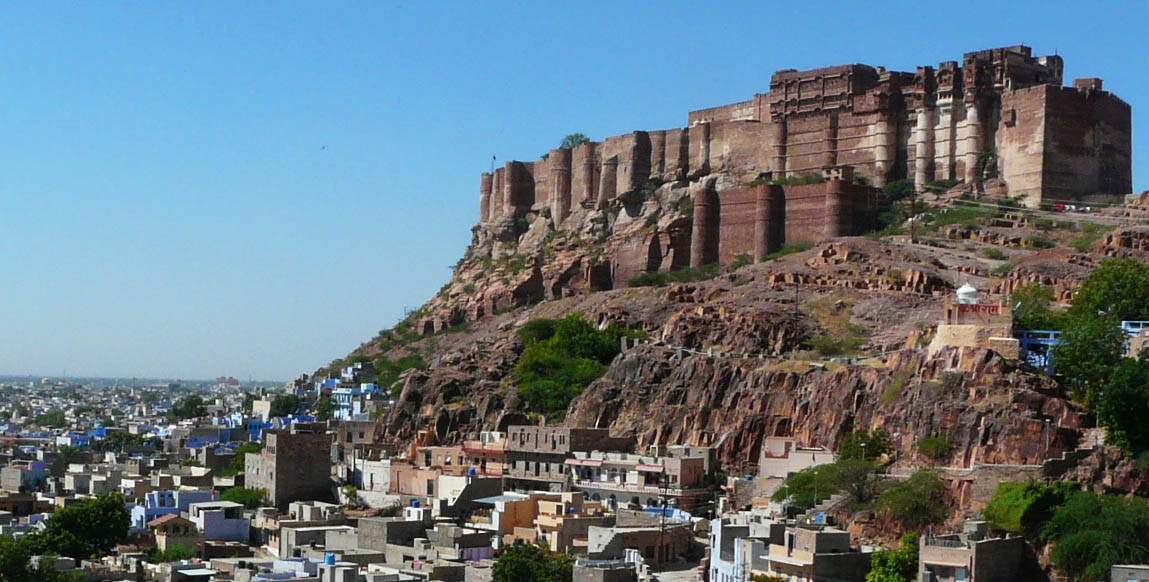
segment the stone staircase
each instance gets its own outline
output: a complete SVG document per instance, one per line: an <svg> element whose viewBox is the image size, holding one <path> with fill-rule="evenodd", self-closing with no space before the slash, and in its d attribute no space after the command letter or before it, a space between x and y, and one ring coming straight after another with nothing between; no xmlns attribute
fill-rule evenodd
<svg viewBox="0 0 1149 582"><path fill-rule="evenodd" d="M1055 478L1079 463L1083 459L1087 457L1100 447L1105 445L1107 432L1105 428L1084 429L1075 449L1066 451L1058 458L1047 459L1042 466L1042 471L1045 476Z"/></svg>
<svg viewBox="0 0 1149 582"><path fill-rule="evenodd" d="M840 493L831 496L809 510L799 518L799 522L808 521L815 518L820 513L827 513L846 501L849 495Z"/></svg>

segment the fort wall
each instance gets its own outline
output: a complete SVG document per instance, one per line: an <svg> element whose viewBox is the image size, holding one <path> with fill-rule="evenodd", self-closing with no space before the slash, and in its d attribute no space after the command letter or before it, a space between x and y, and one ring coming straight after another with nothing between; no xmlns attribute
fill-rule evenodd
<svg viewBox="0 0 1149 582"><path fill-rule="evenodd" d="M1080 79L1071 87L1062 87L1063 63L1059 56L1034 56L1027 46L1014 46L965 53L961 59L902 73L856 63L804 71L782 70L771 75L769 91L740 102L689 112L685 128L634 132L584 144L571 151L553 150L544 160L508 163L480 181L480 222L487 224L525 213L538 204L548 207L557 228L580 208L603 208L653 182L691 181L722 173L725 184L825 172L827 168L849 166L863 183L879 187L898 179L912 179L919 188L934 180L958 180L976 187L992 169L999 173L1011 196L1023 196L1030 206L1047 199L1069 200L1102 194L1126 194L1132 187L1130 106L1102 89L1101 79ZM788 229L807 237L819 228L818 202L804 199L799 190L787 202ZM742 232L730 223L719 230L725 234Z"/></svg>

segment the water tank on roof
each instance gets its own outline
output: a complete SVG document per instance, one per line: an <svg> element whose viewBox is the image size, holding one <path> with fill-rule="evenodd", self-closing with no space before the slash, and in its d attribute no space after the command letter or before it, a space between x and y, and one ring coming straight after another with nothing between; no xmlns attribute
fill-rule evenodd
<svg viewBox="0 0 1149 582"><path fill-rule="evenodd" d="M334 553L329 552L325 554L324 565L335 565L336 562Z"/></svg>
<svg viewBox="0 0 1149 582"><path fill-rule="evenodd" d="M956 292L957 298L957 303L962 304L974 304L978 303L978 290L967 283L958 288Z"/></svg>

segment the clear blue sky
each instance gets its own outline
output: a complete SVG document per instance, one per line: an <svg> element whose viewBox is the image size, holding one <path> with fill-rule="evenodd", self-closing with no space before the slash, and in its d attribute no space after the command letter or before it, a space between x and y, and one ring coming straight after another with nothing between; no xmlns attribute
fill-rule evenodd
<svg viewBox="0 0 1149 582"><path fill-rule="evenodd" d="M960 58L963 51L1025 43L1041 55L1058 51L1066 60L1066 77L1097 76L1134 107L1135 187L1148 188L1146 115L1149 110L1149 10L1146 3L882 3L846 2L842 4L678 2L540 2L534 4L379 2L110 2L6 4L0 13L0 373L142 376L286 379L339 357L435 293L468 243L477 216L478 178L492 157L533 159L576 130L597 139L634 130L683 126L688 110L732 102L766 90L773 70L859 62L904 70Z"/></svg>

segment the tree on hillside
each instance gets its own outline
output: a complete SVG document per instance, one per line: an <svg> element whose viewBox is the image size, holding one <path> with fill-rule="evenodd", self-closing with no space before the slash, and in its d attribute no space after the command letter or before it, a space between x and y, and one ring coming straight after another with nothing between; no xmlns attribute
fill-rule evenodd
<svg viewBox="0 0 1149 582"><path fill-rule="evenodd" d="M879 429L871 433L864 431L855 431L848 435L839 448L837 453L838 459L876 459L890 451L891 445L890 435L885 431Z"/></svg>
<svg viewBox="0 0 1149 582"><path fill-rule="evenodd" d="M581 133L572 133L564 137L559 146L559 149L573 149L581 145L590 141L588 137Z"/></svg>
<svg viewBox="0 0 1149 582"><path fill-rule="evenodd" d="M1122 361L1105 384L1098 401L1098 416L1100 423L1108 429L1108 442L1119 445L1130 454L1149 450L1149 424L1145 423L1149 415L1149 353L1143 353L1139 359Z"/></svg>
<svg viewBox="0 0 1149 582"><path fill-rule="evenodd" d="M905 534L901 540L901 547L896 550L883 550L874 553L871 559L871 570L866 576L866 582L910 582L917 579L918 559L918 540L916 534Z"/></svg>
<svg viewBox="0 0 1149 582"><path fill-rule="evenodd" d="M939 472L935 470L918 470L908 480L890 485L877 497L877 504L883 514L897 523L906 531L920 531L927 526L944 522L948 514L946 495L947 490Z"/></svg>
<svg viewBox="0 0 1149 582"><path fill-rule="evenodd" d="M1074 297L1069 313L1078 317L1095 317L1099 315L1106 315L1118 321L1127 320L1145 320L1149 318L1149 266L1133 259L1108 259L1092 271Z"/></svg>
<svg viewBox="0 0 1149 582"><path fill-rule="evenodd" d="M1045 539L1053 541L1052 561L1061 572L1083 582L1108 582L1112 565L1119 563L1142 563L1149 558L1149 501L1139 497L1127 498L1082 491L1072 494L1065 503L1054 511L1052 518L1043 529L1042 534Z"/></svg>
<svg viewBox="0 0 1149 582"><path fill-rule="evenodd" d="M493 582L569 582L572 578L573 559L569 555L553 553L537 545L518 543L504 548L496 560L492 572Z"/></svg>
<svg viewBox="0 0 1149 582"><path fill-rule="evenodd" d="M1051 308L1054 297L1054 292L1052 288L1044 285L1036 284L1028 284L1017 287L1010 296L1010 301L1014 306L1014 329L1038 330L1061 329L1061 318Z"/></svg>
<svg viewBox="0 0 1149 582"><path fill-rule="evenodd" d="M1096 395L1123 357L1126 338L1116 320L1110 317L1098 317L1080 316L1071 318L1061 336L1061 344L1054 346L1052 351L1058 374L1064 378L1070 390L1071 396L1091 409L1095 406Z"/></svg>

